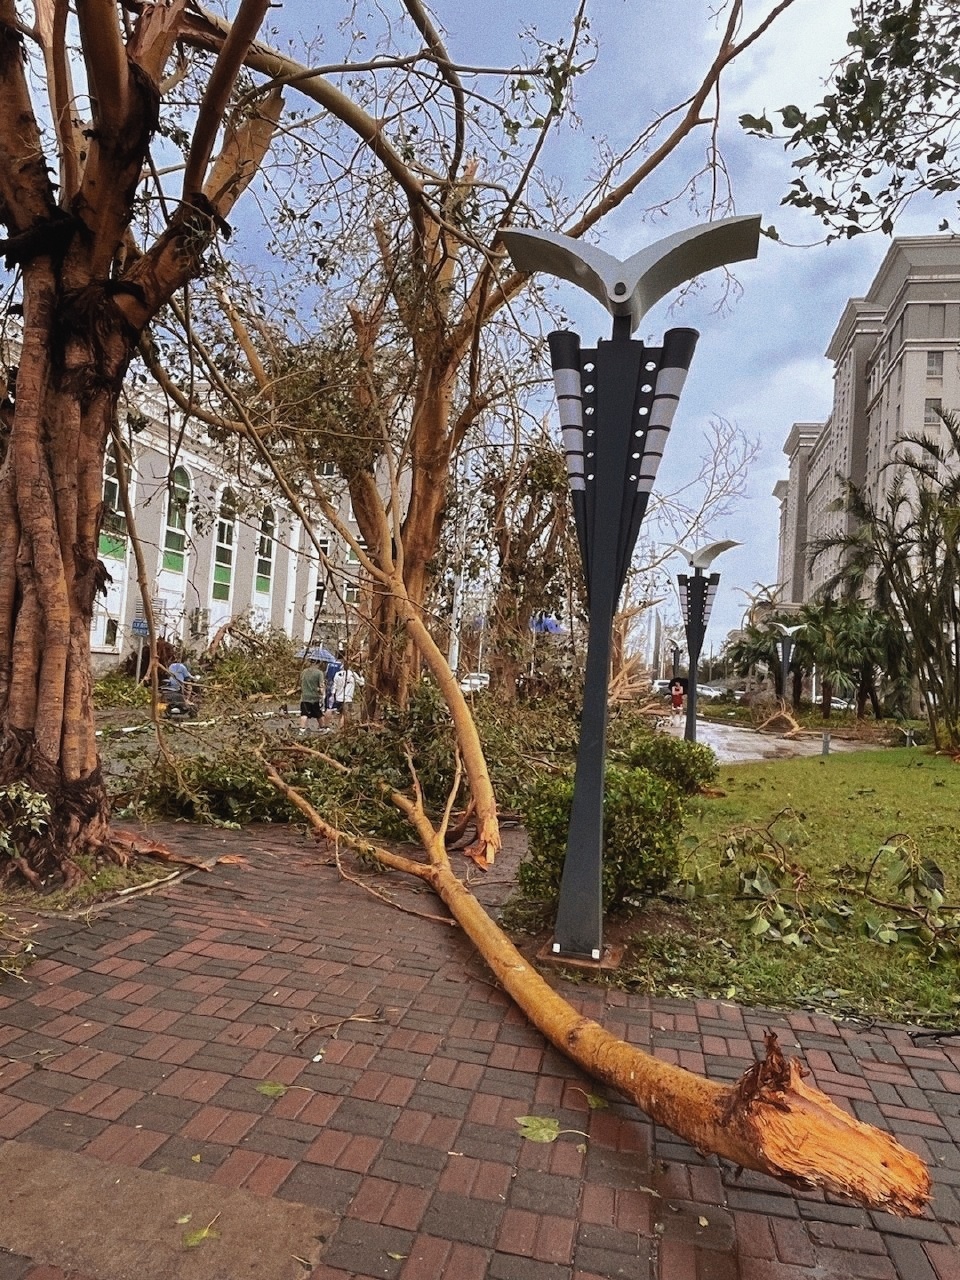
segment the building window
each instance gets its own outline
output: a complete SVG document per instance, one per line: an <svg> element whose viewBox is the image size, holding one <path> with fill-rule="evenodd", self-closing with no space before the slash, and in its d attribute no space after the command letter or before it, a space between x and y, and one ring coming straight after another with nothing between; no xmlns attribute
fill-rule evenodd
<svg viewBox="0 0 960 1280"><path fill-rule="evenodd" d="M212 596L213 600L226 601L230 600L234 563L234 556L237 514L236 497L232 489L226 488L222 494L217 525Z"/></svg>
<svg viewBox="0 0 960 1280"><path fill-rule="evenodd" d="M329 477L336 476L337 472L336 464L330 461L325 461L320 464L319 473L321 477Z"/></svg>
<svg viewBox="0 0 960 1280"><path fill-rule="evenodd" d="M274 509L270 506L264 508L261 520L256 563L255 589L257 593L266 594L270 593L273 564L274 538L276 525Z"/></svg>
<svg viewBox="0 0 960 1280"><path fill-rule="evenodd" d="M190 484L189 475L183 467L176 467L171 475L168 493L168 505L162 562L162 568L180 573L184 573Z"/></svg>
<svg viewBox="0 0 960 1280"><path fill-rule="evenodd" d="M113 618L108 618L106 622L105 631L105 638L104 642L106 647L114 648L117 644L118 628L118 621Z"/></svg>
<svg viewBox="0 0 960 1280"><path fill-rule="evenodd" d="M348 564L356 565L360 563L359 556L353 546L348 546L347 555L346 559ZM366 545L363 539L357 539L360 550L366 552Z"/></svg>
<svg viewBox="0 0 960 1280"><path fill-rule="evenodd" d="M942 400L939 398L927 398L924 402L924 426L934 426L939 425L941 420L940 415L942 408Z"/></svg>
<svg viewBox="0 0 960 1280"><path fill-rule="evenodd" d="M319 615L323 608L329 577L329 568L325 560L321 558L318 568L318 579L315 593L314 604L315 615ZM318 547L322 557L328 558L330 549L329 539L318 539Z"/></svg>
<svg viewBox="0 0 960 1280"><path fill-rule="evenodd" d="M346 586L344 590L344 601L349 604L359 604L360 600L360 590L359 586L355 584L351 584Z"/></svg>
<svg viewBox="0 0 960 1280"><path fill-rule="evenodd" d="M111 445L105 456L103 494L103 514L99 539L99 555L116 559L125 559L127 542L127 527L120 494L119 467L115 444ZM129 483L129 467L124 470Z"/></svg>
<svg viewBox="0 0 960 1280"><path fill-rule="evenodd" d="M927 369L926 376L929 378L943 378L944 359L942 351L927 351Z"/></svg>

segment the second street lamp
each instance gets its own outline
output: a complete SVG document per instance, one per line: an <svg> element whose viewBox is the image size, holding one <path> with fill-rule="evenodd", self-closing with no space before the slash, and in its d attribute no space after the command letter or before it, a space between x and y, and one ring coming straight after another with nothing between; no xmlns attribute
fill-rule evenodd
<svg viewBox="0 0 960 1280"><path fill-rule="evenodd" d="M795 643L794 638L795 634L804 629L804 623L790 627L782 623L775 624L781 633L777 642L778 646L781 672L782 697L785 705L788 700L788 673Z"/></svg>
<svg viewBox="0 0 960 1280"><path fill-rule="evenodd" d="M688 664L687 707L684 737L687 741L696 742L696 720L698 665L709 619L720 578L719 572L707 575L705 571L722 552L740 544L731 540L724 540L694 551L678 548L686 557L694 572L692 576L683 574L678 576L681 610L687 641Z"/></svg>

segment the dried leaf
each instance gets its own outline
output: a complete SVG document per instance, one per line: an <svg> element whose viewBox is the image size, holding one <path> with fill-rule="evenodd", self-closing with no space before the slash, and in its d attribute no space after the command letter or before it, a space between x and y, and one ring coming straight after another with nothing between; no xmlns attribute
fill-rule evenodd
<svg viewBox="0 0 960 1280"><path fill-rule="evenodd" d="M191 1162L199 1164L201 1161L201 1156L199 1153L191 1156Z"/></svg>
<svg viewBox="0 0 960 1280"><path fill-rule="evenodd" d="M709 1221L706 1217L701 1215L698 1219L699 1226L703 1228L709 1226Z"/></svg>
<svg viewBox="0 0 960 1280"><path fill-rule="evenodd" d="M188 1213L187 1214L183 1214L176 1218L176 1223L179 1225L186 1225L192 1219L192 1214Z"/></svg>

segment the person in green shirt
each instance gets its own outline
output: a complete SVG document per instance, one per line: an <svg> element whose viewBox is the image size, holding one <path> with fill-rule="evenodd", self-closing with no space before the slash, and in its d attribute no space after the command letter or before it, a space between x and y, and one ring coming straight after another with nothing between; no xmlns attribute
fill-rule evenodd
<svg viewBox="0 0 960 1280"><path fill-rule="evenodd" d="M306 732L309 720L314 719L319 732L322 717L325 686L326 664L312 660L303 670L301 674L300 733Z"/></svg>

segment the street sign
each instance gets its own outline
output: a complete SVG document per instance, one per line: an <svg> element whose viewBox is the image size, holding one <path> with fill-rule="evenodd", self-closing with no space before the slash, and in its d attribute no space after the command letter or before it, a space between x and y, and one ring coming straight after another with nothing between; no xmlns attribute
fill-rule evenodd
<svg viewBox="0 0 960 1280"><path fill-rule="evenodd" d="M131 629L134 636L145 637L149 635L149 628L146 618L135 617L132 622Z"/></svg>

